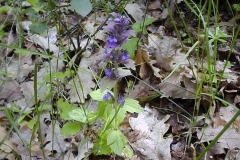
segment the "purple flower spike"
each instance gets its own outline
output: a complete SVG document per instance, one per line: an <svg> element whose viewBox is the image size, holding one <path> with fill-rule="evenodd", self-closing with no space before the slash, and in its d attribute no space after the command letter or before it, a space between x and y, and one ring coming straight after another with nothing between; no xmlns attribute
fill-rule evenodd
<svg viewBox="0 0 240 160"><path fill-rule="evenodd" d="M112 78L112 77L114 73L112 69L107 69L105 70L105 74L108 78Z"/></svg>
<svg viewBox="0 0 240 160"><path fill-rule="evenodd" d="M108 92L103 96L103 100L106 101L110 98L113 98L112 94L109 92Z"/></svg>
<svg viewBox="0 0 240 160"><path fill-rule="evenodd" d="M106 40L107 40L107 46L110 48L115 48L117 44L117 40L114 35L110 35Z"/></svg>
<svg viewBox="0 0 240 160"><path fill-rule="evenodd" d="M123 95L119 95L118 98L118 103L122 106L124 106L125 100Z"/></svg>
<svg viewBox="0 0 240 160"><path fill-rule="evenodd" d="M121 56L121 60L124 61L128 60L130 57L130 56L127 51L124 51Z"/></svg>

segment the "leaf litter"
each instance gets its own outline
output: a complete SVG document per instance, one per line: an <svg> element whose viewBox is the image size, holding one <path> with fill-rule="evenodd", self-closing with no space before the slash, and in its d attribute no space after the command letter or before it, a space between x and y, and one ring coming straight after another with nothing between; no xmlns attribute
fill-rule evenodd
<svg viewBox="0 0 240 160"><path fill-rule="evenodd" d="M124 120L121 130L129 138L129 144L135 155L133 159L176 159L185 157L194 158L201 148L194 147L199 143L210 143L235 114L236 110L230 106L217 105L212 108L210 119L207 119L204 107L209 106L209 99L202 98L200 102L202 106L195 118L198 122L197 128L192 128L190 121L182 111L177 109L175 105L169 103L166 99L174 99L190 113L192 113L193 104L191 100L197 99L196 94L196 85L206 70L205 61L202 67L197 66L194 51L186 59L182 59L190 48L186 45L182 45L179 39L174 34L169 32L172 25L168 25L169 17L168 11L161 1L153 1L147 6L143 3L130 3L126 5L125 10L134 22L142 22L144 18L144 8L149 8L146 17L153 17L157 21L163 22L164 26L159 26L154 23L147 27L148 33L142 37L145 46L138 48L135 59L137 73L142 80L136 83L134 87L130 89L129 96L139 100L144 107L144 111L136 116L131 114ZM0 147L1 151L0 158L16 159L12 149L24 159L30 159L29 149L36 158L58 159L83 159L93 146L91 138L84 139L83 131L73 136L61 136L60 130L65 121L51 119L55 106L48 104L49 108L40 114L40 123L41 133L34 132L26 122L30 121L28 116L36 120L36 115L31 114L23 119L24 123L18 126L21 137L30 144L30 136L33 136L32 146L27 146L19 137L18 132L13 131L8 135L10 125L6 125L4 118L0 117L1 140L3 143ZM60 47L54 26L46 35L30 34L30 21L25 20L21 22L22 26L27 32L25 47L31 50L45 53L49 52L53 56L65 59L64 50L74 51L76 46L83 48L87 44L87 49L77 65L76 75L67 77L59 84L65 92L56 95L64 98L74 104L80 104L89 103L89 93L97 86L101 88L102 84L98 84L99 71L105 63L99 59L99 54L106 38L106 34L101 29L90 42L85 38L79 39L75 34L71 37L65 36L64 49ZM33 75L34 63L38 63L38 99L41 104L46 103L46 97L51 91L48 87L49 83L55 83L59 81L46 81L44 77L50 74L50 70L54 72L64 72L68 66L65 60L49 59L15 50L1 47L1 73L7 72L0 80L0 105L11 109L15 106L26 114L35 110L33 82ZM216 71L222 73L228 53L232 52L229 63L224 70L224 77L216 76L216 80L221 81L221 94L226 101L239 107L239 64L240 59L239 38L232 49L227 45L217 48L218 55ZM240 121L238 117L234 122L207 153L207 157L217 157L224 154L228 159L239 159L240 155L239 149L240 139L239 129ZM75 19L67 18L74 24L81 22L86 30L79 34L83 37L87 34L92 35L106 18L107 13L101 11L96 14L91 14L86 18L79 17ZM19 37L12 28L0 41L12 46ZM191 129L196 139L189 144L179 134ZM145 104L144 98L151 96L152 92L162 98L150 100L150 107ZM226 32L230 32L228 27L233 27L239 17L226 22ZM80 53L69 55L71 66ZM93 49L94 43L101 47L98 52ZM134 71L135 67L130 63L125 65ZM127 69L123 74L128 75L133 74ZM171 76L165 79L175 68L175 72ZM159 90L160 94L153 91L151 87ZM94 137L97 133L91 133L88 137ZM191 34L196 34L195 30L190 30ZM110 89L113 85L102 87ZM202 87L209 91L206 84ZM74 43L69 43L69 39L73 39ZM155 110L151 106L159 106ZM178 1L179 6L184 2ZM181 31L181 24L177 24ZM169 109L177 113L168 112ZM150 88L145 84L151 84Z"/></svg>

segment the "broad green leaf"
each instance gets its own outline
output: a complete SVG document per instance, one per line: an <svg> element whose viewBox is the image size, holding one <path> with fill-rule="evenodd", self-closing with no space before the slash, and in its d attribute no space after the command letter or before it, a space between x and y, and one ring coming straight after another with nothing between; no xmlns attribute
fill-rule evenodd
<svg viewBox="0 0 240 160"><path fill-rule="evenodd" d="M131 39L127 41L127 42L123 44L122 49L125 50L130 54L131 58L133 58L135 54L134 54L137 49L138 45L137 47L137 43L139 39L140 38L131 38ZM140 43L139 43L140 45L142 44Z"/></svg>
<svg viewBox="0 0 240 160"><path fill-rule="evenodd" d="M129 145L126 145L123 150L123 154L127 156L125 157L128 157L129 159L133 159L132 158L134 155L133 151Z"/></svg>
<svg viewBox="0 0 240 160"><path fill-rule="evenodd" d="M99 101L97 113L98 117L100 117L105 123L106 125L107 121L111 121L113 118L117 119L117 124L119 125L123 120L126 116L126 109L122 107L120 109L116 116L115 115L115 110L112 105L105 101L101 101L100 103ZM109 125L111 126L114 124ZM113 123L115 121L114 119Z"/></svg>
<svg viewBox="0 0 240 160"><path fill-rule="evenodd" d="M27 124L30 129L33 129L34 125L36 122L34 119L31 119Z"/></svg>
<svg viewBox="0 0 240 160"><path fill-rule="evenodd" d="M43 23L38 23L40 24L31 24L29 25L30 31L31 33L36 34L34 33L40 34L44 32L47 28L47 24Z"/></svg>
<svg viewBox="0 0 240 160"><path fill-rule="evenodd" d="M11 10L12 10L12 7L8 6L1 6L0 9L0 13L6 13Z"/></svg>
<svg viewBox="0 0 240 160"><path fill-rule="evenodd" d="M151 24L155 21L155 18L147 18L144 22L144 26L147 26Z"/></svg>
<svg viewBox="0 0 240 160"><path fill-rule="evenodd" d="M135 22L132 26L132 28L135 32L136 35L137 33L142 31L141 27L141 23L140 22Z"/></svg>
<svg viewBox="0 0 240 160"><path fill-rule="evenodd" d="M133 99L127 98L126 97L125 102L123 108L125 107L126 111L130 112L131 113L135 113L133 112L139 113L143 111L143 108L140 106L138 101Z"/></svg>
<svg viewBox="0 0 240 160"><path fill-rule="evenodd" d="M84 123L88 123L87 122L89 123L97 119L97 113L93 112L91 112L87 110L84 111L82 108L77 108L79 109L75 109L70 112L69 113L69 117L74 120Z"/></svg>
<svg viewBox="0 0 240 160"><path fill-rule="evenodd" d="M72 110L77 109L79 108L75 106L71 104L70 105L67 101L63 101L63 99L59 99L57 103L57 107L59 108L61 112L60 114L61 118L65 119L66 120L71 120L73 119L69 117L69 114Z"/></svg>
<svg viewBox="0 0 240 160"><path fill-rule="evenodd" d="M60 132L61 135L63 135L75 134L80 131L81 128L80 124L73 122L68 122L65 124L64 125L61 129Z"/></svg>
<svg viewBox="0 0 240 160"><path fill-rule="evenodd" d="M77 108L79 109L75 109L70 112L69 113L69 117L74 120L84 123L88 122L87 121L87 118L85 114L83 109Z"/></svg>
<svg viewBox="0 0 240 160"><path fill-rule="evenodd" d="M41 111L46 110L50 110L52 106L50 105L45 104L45 105L40 106L38 110Z"/></svg>
<svg viewBox="0 0 240 160"><path fill-rule="evenodd" d="M113 113L114 115L113 110L112 104L111 106L107 101L100 101L98 104L98 108L97 113L100 118L105 122L107 122L105 121L109 118L109 114L111 117Z"/></svg>
<svg viewBox="0 0 240 160"><path fill-rule="evenodd" d="M103 101L103 96L108 92L110 92L113 96L113 93L111 92L112 91L106 90L102 92L101 93L100 89L96 90L93 91L89 93L91 94L89 94L93 100L102 101Z"/></svg>
<svg viewBox="0 0 240 160"><path fill-rule="evenodd" d="M100 137L94 144L92 152L97 155L101 155L106 154L104 155L111 154L112 152L111 148L107 145L107 142L105 137Z"/></svg>
<svg viewBox="0 0 240 160"><path fill-rule="evenodd" d="M107 146L108 144L113 151L115 153L119 155L121 155L123 151L123 149L125 146L127 142L127 140L125 136L119 131L121 130L111 130L111 131L107 133Z"/></svg>
<svg viewBox="0 0 240 160"><path fill-rule="evenodd" d="M92 5L90 1L88 0L71 0L70 4L77 13L84 17L85 17L90 13L92 9Z"/></svg>

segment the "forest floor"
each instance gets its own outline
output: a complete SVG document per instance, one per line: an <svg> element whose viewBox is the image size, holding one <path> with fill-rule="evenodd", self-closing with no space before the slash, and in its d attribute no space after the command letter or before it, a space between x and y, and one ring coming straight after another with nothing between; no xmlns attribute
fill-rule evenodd
<svg viewBox="0 0 240 160"><path fill-rule="evenodd" d="M0 125L0 159L23 159L71 160L92 159L171 160L186 159L229 160L240 159L240 118L239 114L240 100L240 38L239 34L240 12L240 3L221 0L203 2L199 1L176 0L164 1L160 0L122 1L118 2L100 0L92 2L84 0L61 1L57 2L50 0L46 2L28 1L9 2L0 1ZM131 27L135 33L121 48L127 51L135 65L119 65L124 75L119 81L109 81L104 78L104 69L110 65L106 60L102 59L108 33L102 28L107 24L112 12L117 12L129 18ZM119 128L122 134L127 138L126 146L123 139L114 139L119 141L115 146L111 144L108 136L106 144L101 144L98 140L102 132L101 128L111 120L100 120L100 116L90 122L84 121L99 111L101 100L97 101L95 93L100 89L106 88L111 90L117 82L119 91L132 101L126 99L125 103L132 107L126 109ZM74 118L70 114L75 108L81 108L76 115L81 117ZM103 112L113 119L117 117L111 111L107 113ZM100 147L106 145L105 149ZM101 148L96 152L97 147ZM124 149L120 149L122 144ZM222 135L217 137L223 131Z"/></svg>

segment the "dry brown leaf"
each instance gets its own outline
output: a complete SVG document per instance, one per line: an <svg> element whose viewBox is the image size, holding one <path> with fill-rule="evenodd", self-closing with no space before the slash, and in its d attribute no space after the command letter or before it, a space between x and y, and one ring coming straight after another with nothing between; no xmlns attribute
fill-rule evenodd
<svg viewBox="0 0 240 160"><path fill-rule="evenodd" d="M160 37L155 34L149 34L148 37L148 46L151 46L155 48L156 50L155 54L154 52L154 56L155 56L157 61L156 64L159 68L163 68L165 70L170 72L171 71L175 68L177 64L181 62L181 66L185 66L188 65L188 61L186 60L185 59L182 63L181 61L185 55L185 54L186 53L182 52L181 45L180 41L177 39L172 37L164 36ZM179 69L176 70L179 71Z"/></svg>
<svg viewBox="0 0 240 160"><path fill-rule="evenodd" d="M137 52L136 59L136 65L140 65L140 69L139 74L142 79L144 79L149 78L152 72L150 71L150 67L153 71L153 74L157 77L161 79L162 77L159 73L160 71L161 70L153 65L156 64L157 61L156 60L152 60L151 57L152 52L156 50L154 50L152 51L151 49L146 47L145 49L144 49L140 47L139 48Z"/></svg>
<svg viewBox="0 0 240 160"><path fill-rule="evenodd" d="M137 150L148 159L156 159L167 160L171 159L170 148L170 143L171 145L173 139L169 137L169 138L164 139L163 136L167 131L169 129L169 125L165 123L168 119L170 115L167 115L161 120L158 119L158 114L157 110L153 109L151 109L147 106L145 106L144 111L140 113L139 114L137 118L133 118L133 117L129 118L129 123L134 132L138 132L137 139L135 142L131 143L132 147Z"/></svg>
<svg viewBox="0 0 240 160"><path fill-rule="evenodd" d="M193 83L189 78L188 79L185 75L174 72L168 79L158 85L159 88L162 93L162 97L171 97L176 98L191 99L195 99L196 97L195 93L196 85L197 84ZM185 86L181 86L181 81L182 83Z"/></svg>
<svg viewBox="0 0 240 160"><path fill-rule="evenodd" d="M225 148L232 150L236 149L234 148L239 148L240 140L240 134L238 130L232 128L228 128L218 140L217 142L219 143L223 143L221 145ZM211 126L207 126L207 127L201 130L197 130L197 135L201 142L208 142L213 140L220 132L223 128L223 126L219 126L215 128L214 128Z"/></svg>
<svg viewBox="0 0 240 160"><path fill-rule="evenodd" d="M60 156L62 154L66 152L70 146L71 145L67 142L65 140L64 135L63 137L60 133L60 129L59 125L61 125L57 122L56 122L53 127L55 128L52 128L52 125L49 125L49 128L45 131L46 136L44 140L44 145L45 143L44 149L50 151L56 151L56 158Z"/></svg>
<svg viewBox="0 0 240 160"><path fill-rule="evenodd" d="M58 47L54 44L49 42L48 38L45 38L39 35L35 34L29 37L29 39L30 41L40 46L45 50L47 49L51 52L58 54L60 50L59 47Z"/></svg>
<svg viewBox="0 0 240 160"><path fill-rule="evenodd" d="M0 99L3 99L7 101L8 102L12 102L16 100L22 99L23 97L23 95L20 90L19 84L14 80L12 79L14 78L7 78L6 81L2 80L0 80Z"/></svg>
<svg viewBox="0 0 240 160"><path fill-rule="evenodd" d="M12 77L13 79L17 79L18 82L22 82L23 81L25 77L27 77L29 73L33 71L34 66L32 65L26 64L26 60L21 58L20 64L21 64L23 65L19 65L19 63L18 59L14 57L15 58L12 58L10 62L8 64L6 68L7 69L8 77ZM5 72L5 67L1 67L3 68L0 68L0 72ZM24 64L21 63L23 62ZM28 61L27 63L29 63Z"/></svg>
<svg viewBox="0 0 240 160"><path fill-rule="evenodd" d="M125 10L129 13L127 14L131 15L136 22L142 22L143 20L143 16L144 14L139 5L135 3L128 3L125 8Z"/></svg>
<svg viewBox="0 0 240 160"><path fill-rule="evenodd" d="M13 145L12 140L11 142L8 136L5 140L5 136L7 136L7 133L6 128L1 125L0 126L0 131L1 135L0 138L0 142L2 143L0 147L0 149L7 153L11 153L9 152L13 151L11 150L15 148L14 143Z"/></svg>
<svg viewBox="0 0 240 160"><path fill-rule="evenodd" d="M84 57L81 61L79 66L78 73L80 80L80 82L77 76L76 78L75 76L74 80L71 80L68 85L67 88L70 89L68 93L69 93L70 97L70 102L72 103L77 102L81 102L81 103L85 102L85 100L90 92L93 90L91 89L95 87L95 83L93 81L92 71L87 67L89 67L93 66L96 62L96 60L92 57L86 58L88 57ZM75 80L76 88L74 87L74 82Z"/></svg>

